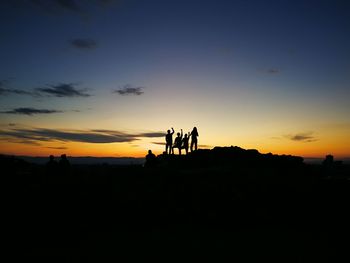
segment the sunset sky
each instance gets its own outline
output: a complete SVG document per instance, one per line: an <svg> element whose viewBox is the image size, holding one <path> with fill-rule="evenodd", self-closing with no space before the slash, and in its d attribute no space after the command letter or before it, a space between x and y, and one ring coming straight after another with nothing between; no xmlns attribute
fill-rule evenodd
<svg viewBox="0 0 350 263"><path fill-rule="evenodd" d="M202 148L237 145L243 148L254 148L263 153L290 154L308 157L322 157L330 153L340 158L350 156L350 0L284 0L274 1L233 0L229 1L151 0L1 0L0 8L0 154L40 156L66 154L72 156L144 156L149 148L159 155L164 149L164 136L167 129L190 131L196 125L199 133L199 143Z"/></svg>

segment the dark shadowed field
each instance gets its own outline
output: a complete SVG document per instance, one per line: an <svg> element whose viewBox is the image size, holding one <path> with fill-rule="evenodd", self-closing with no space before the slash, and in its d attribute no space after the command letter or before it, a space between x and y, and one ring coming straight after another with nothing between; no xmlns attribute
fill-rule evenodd
<svg viewBox="0 0 350 263"><path fill-rule="evenodd" d="M164 262L197 261L208 260L214 262L260 262L264 260L284 262L348 262L348 244L350 224L349 208L350 194L349 166L343 165L327 167L319 165L305 165L300 158L288 156L281 157L231 149L199 152L186 157L159 157L157 164L149 168L140 166L84 165L62 169L49 170L46 166L32 164L12 158L1 156L5 191L9 193L6 200L10 248L13 257L21 256L29 260L52 262L102 262L108 260L125 262L136 261L160 260Z"/></svg>

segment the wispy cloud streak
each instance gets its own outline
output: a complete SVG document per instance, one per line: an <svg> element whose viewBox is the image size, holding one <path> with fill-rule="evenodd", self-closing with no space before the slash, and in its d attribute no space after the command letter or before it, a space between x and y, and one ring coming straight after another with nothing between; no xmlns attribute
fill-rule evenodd
<svg viewBox="0 0 350 263"><path fill-rule="evenodd" d="M23 140L28 140L32 142L42 142L55 141L74 142L97 143L117 143L130 142L138 140L146 137L150 138L159 137L163 137L164 133L159 132L139 133L128 133L120 131L112 130L68 130L46 129L40 128L28 129L24 129L16 128L14 129L4 130L0 130L0 136L5 137L12 139Z"/></svg>
<svg viewBox="0 0 350 263"><path fill-rule="evenodd" d="M42 88L38 88L35 90L42 94L57 97L87 97L91 96L90 94L86 93L86 89L79 89L75 88L76 84L70 83L63 83L55 85L51 85L48 87Z"/></svg>
<svg viewBox="0 0 350 263"><path fill-rule="evenodd" d="M27 108L16 108L14 109L0 112L2 114L13 114L26 115L43 114L47 114L60 113L63 111L45 109Z"/></svg>
<svg viewBox="0 0 350 263"><path fill-rule="evenodd" d="M95 40L91 39L88 39L78 38L70 41L70 44L74 47L78 49L85 50L93 49L97 47L97 43Z"/></svg>
<svg viewBox="0 0 350 263"><path fill-rule="evenodd" d="M299 142L312 142L317 141L317 139L314 135L313 137L313 132L306 132L304 133L300 133L289 135L284 136L291 140Z"/></svg>
<svg viewBox="0 0 350 263"><path fill-rule="evenodd" d="M0 95L7 95L11 94L24 95L34 95L34 93L20 89L14 89L6 88L2 88L0 85Z"/></svg>
<svg viewBox="0 0 350 263"><path fill-rule="evenodd" d="M82 11L80 7L75 0L29 0L31 1L29 2L38 7L44 11L50 13L56 13L62 10L66 10L76 12L78 13Z"/></svg>
<svg viewBox="0 0 350 263"><path fill-rule="evenodd" d="M120 95L141 95L145 92L143 91L144 87L134 87L128 83L121 88L113 91L113 93L118 93Z"/></svg>

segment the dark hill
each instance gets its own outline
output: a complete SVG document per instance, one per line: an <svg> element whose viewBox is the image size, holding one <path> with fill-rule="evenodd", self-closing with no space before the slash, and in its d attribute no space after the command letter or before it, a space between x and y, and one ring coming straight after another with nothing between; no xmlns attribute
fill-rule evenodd
<svg viewBox="0 0 350 263"><path fill-rule="evenodd" d="M216 147L210 150L208 149L203 149L190 153L187 155L168 155L162 154L157 157L158 163L161 165L168 165L182 167L202 168L207 167L216 167L239 166L280 166L288 167L295 166L299 166L303 165L303 159L302 157L287 155L275 155L271 153L265 154L260 154L257 150L253 149L246 150L236 146L232 147Z"/></svg>
<svg viewBox="0 0 350 263"><path fill-rule="evenodd" d="M186 156L157 156L154 166L82 165L72 165L64 168L30 164L16 158L1 156L3 188L7 190L4 198L6 206L3 210L4 226L12 232L8 242L13 248L13 255L23 254L30 262L87 262L86 257L92 262L111 261L142 262L157 259L163 262L197 261L208 260L212 262L258 262L262 261L293 262L350 262L348 252L349 245L346 241L350 235L348 206L350 202L350 169L347 165L329 166L304 164L301 157L282 155L262 154L255 150L245 150L238 147L217 147L211 150L199 150ZM347 261L339 261L345 257Z"/></svg>

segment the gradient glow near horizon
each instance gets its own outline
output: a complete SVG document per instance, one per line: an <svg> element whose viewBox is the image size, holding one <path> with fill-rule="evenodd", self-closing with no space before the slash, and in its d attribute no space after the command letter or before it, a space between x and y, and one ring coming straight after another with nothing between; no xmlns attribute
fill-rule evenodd
<svg viewBox="0 0 350 263"><path fill-rule="evenodd" d="M311 157L322 157L328 153L337 157L350 157L350 5L348 1L315 1L311 0L281 1L175 1L51 0L1 1L0 2L0 141L2 154L29 155L41 156L65 153L72 156L144 156L149 148L158 154L164 150L164 133L173 126L177 133L181 127L186 133L196 126L199 132L199 143L202 148L237 145L243 148L254 148L264 153L289 154Z"/></svg>

